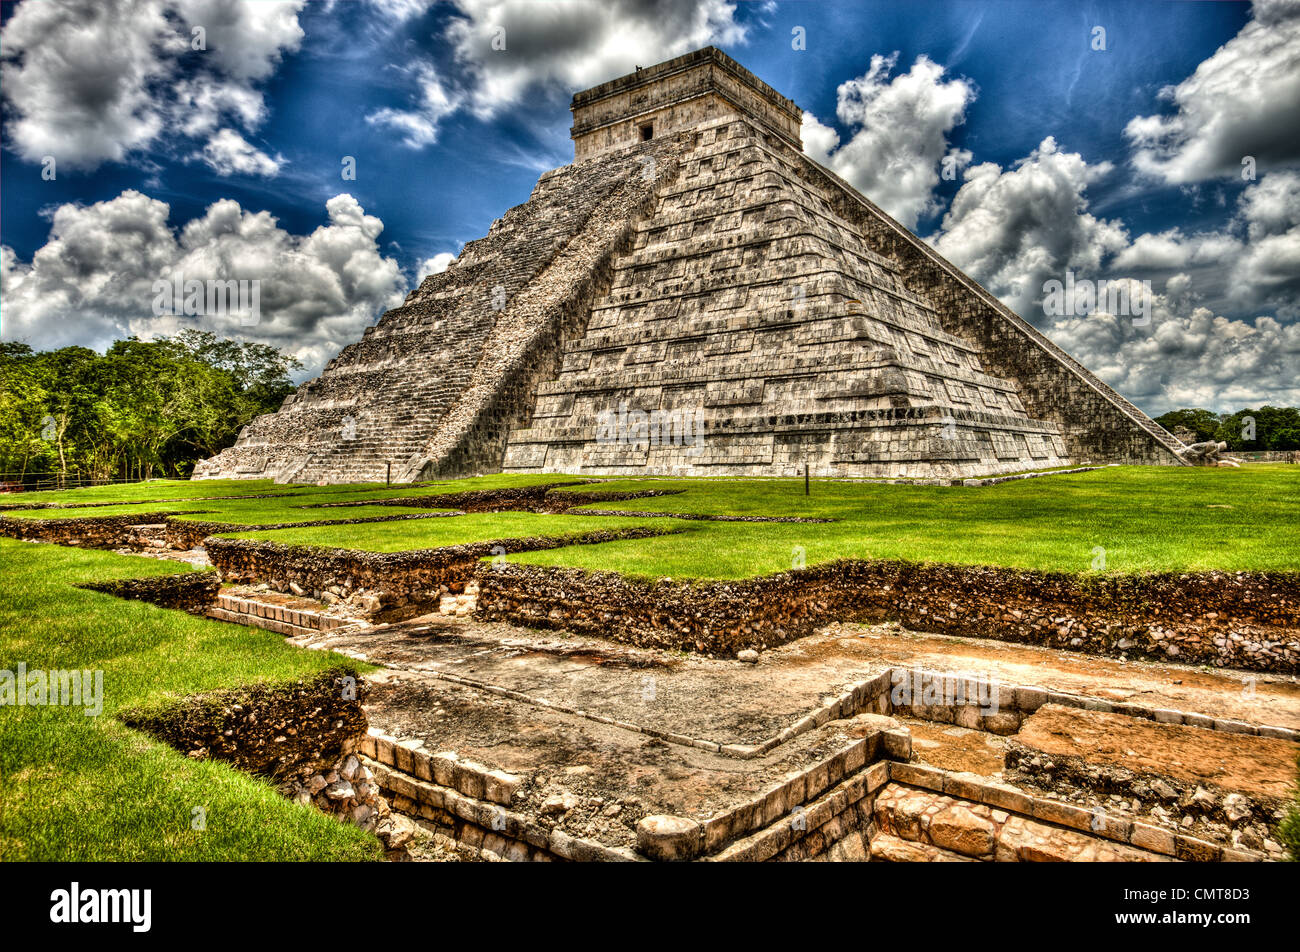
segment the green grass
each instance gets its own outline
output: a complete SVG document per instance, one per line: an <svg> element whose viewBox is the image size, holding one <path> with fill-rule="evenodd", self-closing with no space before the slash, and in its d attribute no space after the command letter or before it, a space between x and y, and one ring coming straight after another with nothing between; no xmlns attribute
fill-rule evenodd
<svg viewBox="0 0 1300 952"><path fill-rule="evenodd" d="M56 503L62 505L82 505L91 503L126 502L138 500L185 499L203 496L223 496L298 491L303 487L290 485L278 485L270 480L222 480L200 481L160 479L144 482L84 487L66 490L50 490L0 495L0 502Z"/></svg>
<svg viewBox="0 0 1300 952"><path fill-rule="evenodd" d="M665 531L683 528L687 525L675 520L585 516L547 515L526 512L475 513L451 518L256 531L222 534L229 537L260 539L290 544L335 547L377 552L390 552L455 545L478 541L542 536L555 537L571 536L603 529L622 529L645 526Z"/></svg>
<svg viewBox="0 0 1300 952"><path fill-rule="evenodd" d="M392 506L308 508L325 504L407 497L428 497L465 491L517 487L568 481L575 477L533 474L468 478L463 480L385 488L381 485L295 486L268 498L247 498L264 492L287 489L258 480L259 493L229 498L200 498L209 495L231 495L229 484L243 481L167 483L166 491L155 496L148 490L159 483L138 485L133 499L110 505L107 499L85 500L79 495L90 490L70 490L60 495L29 493L0 498L0 502L55 502L70 508L18 509L0 511L4 517L43 519L80 519L144 513L171 513L190 520L253 525L262 524L319 521L430 512L429 508ZM94 501L100 504L90 508L71 508L73 502ZM217 482L224 484L217 493L203 490ZM95 487L117 491L125 487ZM189 487L191 495L184 495L182 487ZM154 498L164 501L150 502Z"/></svg>
<svg viewBox="0 0 1300 952"><path fill-rule="evenodd" d="M225 479L192 481L159 479L146 482L8 494L0 494L0 504L29 503L54 503L66 506L107 503L134 504L160 500L171 501L271 494L325 494L339 501L351 494L363 493L363 498L381 498L385 495L425 495L441 492L523 487L588 478L551 474L492 474L455 480L442 480L387 488L381 483L340 484L323 487L301 484L277 484L270 480Z"/></svg>
<svg viewBox="0 0 1300 952"><path fill-rule="evenodd" d="M680 489L681 494L597 504L597 508L683 513L811 517L836 520L817 524L735 523L502 512L423 520L241 532L242 537L390 552L494 539L565 535L636 526L682 530L680 534L518 554L513 561L687 579L739 579L847 557L901 559L1088 573L1102 547L1107 572L1300 569L1300 466L1258 465L1238 470L1122 467L973 488L814 481L807 497L800 479L618 479L570 491ZM11 859L335 859L376 857L379 847L369 835L280 798L269 784L217 763L196 762L118 723L113 712L204 691L310 676L337 663L338 656L295 649L270 632L210 621L73 587L79 581L168 573L178 568L155 560L48 545L30 545L0 538L0 667L104 669L105 713L93 718L71 708L0 707L0 860ZM39 495L53 501L114 501L128 505L89 510L30 511L32 517L207 509L193 519L251 524L430 511L404 507L296 508L314 502L439 493L564 481L572 477L494 476L409 487L279 487L248 481L153 484ZM272 499L194 500L198 496L282 491ZM191 811L198 805L207 809L206 831L191 830Z"/></svg>
<svg viewBox="0 0 1300 952"><path fill-rule="evenodd" d="M594 508L668 513L823 518L833 523L735 523L500 512L437 520L281 530L240 534L284 542L394 551L531 535L558 535L600 528L647 525L686 530L678 535L563 548L510 556L519 562L613 570L639 576L714 579L736 579L789 570L800 556L808 566L841 558L883 558L1090 573L1102 548L1107 572L1300 569L1300 468L1280 464L1235 470L1151 467L1115 467L976 488L814 481L808 497L798 479L621 479L557 492L681 490L678 494L596 504ZM341 510L296 510L302 514ZM341 511L361 515L361 508Z"/></svg>
<svg viewBox="0 0 1300 952"><path fill-rule="evenodd" d="M323 494L306 494L270 499L225 500L103 506L90 509L36 509L11 511L0 513L3 517L35 520L90 519L139 514L171 514L184 521L222 522L240 525L252 525L322 521L382 516L390 518L403 514L432 512L431 508L377 505L349 507L308 508L311 504L335 500ZM359 494L358 499L384 499L383 492Z"/></svg>
<svg viewBox="0 0 1300 952"><path fill-rule="evenodd" d="M630 575L732 580L788 570L801 558L808 566L842 558L884 558L1090 573L1103 548L1106 572L1300 569L1300 466L1254 465L1237 470L1160 467L1115 467L972 488L815 480L807 497L800 479L617 479L557 492L679 490L679 494L596 504L595 508L672 513L824 518L836 521L817 524L733 523L505 512L426 520L247 532L238 535L297 544L346 547L385 552L536 535L562 535L638 524L685 530L673 536L557 549L511 556L521 562L621 571ZM425 512L411 507L300 508L311 503L442 493L563 481L576 477L536 473L529 476L490 476L411 487L299 487L297 496L176 503L177 511L207 509L188 518L252 525ZM76 514L78 510L32 510L27 515ZM154 504L124 511L156 511L166 507ZM106 516L118 508L92 510Z"/></svg>
<svg viewBox="0 0 1300 952"><path fill-rule="evenodd" d="M684 488L686 493L598 506L663 512L796 516L837 519L830 524L684 523L692 528L682 535L522 554L509 557L517 562L615 570L635 575L686 578L736 579L791 569L799 546L808 565L844 558L878 558L988 565L1069 572L1091 572L1097 546L1104 549L1107 572L1300 569L1300 467L1278 464L1237 470L1151 467L1119 467L972 488L813 481L811 496L804 496L802 480L625 480L602 485L605 490Z"/></svg>
<svg viewBox="0 0 1300 952"><path fill-rule="evenodd" d="M152 705L193 693L311 676L344 660L337 655L296 649L271 632L196 618L185 613L74 588L81 581L164 574L180 568L150 559L0 539L0 669L14 671L21 661L30 669L103 669L104 711L94 718L73 707L0 707L0 860L306 860L378 858L381 848L372 836L279 796L270 784L216 762L198 762L117 722L114 713L125 708ZM206 810L206 830L191 829L194 807Z"/></svg>

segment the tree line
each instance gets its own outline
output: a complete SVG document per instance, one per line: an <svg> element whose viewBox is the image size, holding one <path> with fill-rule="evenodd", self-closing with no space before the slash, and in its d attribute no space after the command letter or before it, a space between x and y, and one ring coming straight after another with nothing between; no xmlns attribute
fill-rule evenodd
<svg viewBox="0 0 1300 952"><path fill-rule="evenodd" d="M232 445L240 428L256 416L276 410L295 387L288 374L302 366L295 358L264 344L223 339L205 331L185 330L175 336L142 341L135 337L114 342L103 355L78 345L39 353L26 344L0 341L0 481L30 484L53 480L61 484L188 476L196 462Z"/></svg>
<svg viewBox="0 0 1300 952"><path fill-rule="evenodd" d="M1183 430L1196 434L1194 442L1218 441L1226 443L1230 451L1279 450L1300 450L1300 408L1266 406L1256 409L1244 409L1231 413L1217 413L1204 409L1179 409L1154 418L1157 423L1172 433Z"/></svg>

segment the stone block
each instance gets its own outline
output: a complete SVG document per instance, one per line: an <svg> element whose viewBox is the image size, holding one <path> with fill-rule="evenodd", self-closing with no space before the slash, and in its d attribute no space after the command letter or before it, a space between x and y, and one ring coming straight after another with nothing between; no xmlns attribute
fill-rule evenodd
<svg viewBox="0 0 1300 952"><path fill-rule="evenodd" d="M944 787L946 776L945 772L937 768L912 763L896 762L889 765L889 776L895 782L920 787L942 793Z"/></svg>
<svg viewBox="0 0 1300 952"><path fill-rule="evenodd" d="M912 751L912 738L909 730L900 727L888 730L882 732L882 743L885 756L893 760L905 762L910 760Z"/></svg>
<svg viewBox="0 0 1300 952"><path fill-rule="evenodd" d="M697 856L701 847L701 829L699 823L688 818L668 815L652 815L644 817L638 822L636 830L638 851L649 859L666 862L691 860Z"/></svg>
<svg viewBox="0 0 1300 952"><path fill-rule="evenodd" d="M494 803L509 805L513 799L522 782L519 777L497 770L493 770L486 773L484 778L485 792L486 799Z"/></svg>
<svg viewBox="0 0 1300 952"><path fill-rule="evenodd" d="M1128 841L1134 846L1164 855L1175 856L1175 838L1172 832L1149 824L1134 822Z"/></svg>

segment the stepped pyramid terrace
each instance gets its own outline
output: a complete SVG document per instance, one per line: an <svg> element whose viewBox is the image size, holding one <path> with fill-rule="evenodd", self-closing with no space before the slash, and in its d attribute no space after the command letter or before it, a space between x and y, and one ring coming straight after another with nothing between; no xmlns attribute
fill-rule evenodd
<svg viewBox="0 0 1300 952"><path fill-rule="evenodd" d="M542 175L528 201L507 211L443 273L431 275L280 407L246 426L235 446L198 465L197 478L272 478L279 482L409 481L490 472L620 475L796 475L905 478L961 478L1088 463L1183 465L1181 443L840 178L802 154L800 108L715 48L705 48L578 93L572 103L575 162Z"/></svg>

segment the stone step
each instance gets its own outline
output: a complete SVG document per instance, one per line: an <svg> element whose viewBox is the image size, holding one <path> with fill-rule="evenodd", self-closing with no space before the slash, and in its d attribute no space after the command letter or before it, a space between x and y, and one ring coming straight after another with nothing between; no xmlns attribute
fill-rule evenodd
<svg viewBox="0 0 1300 952"><path fill-rule="evenodd" d="M915 862L978 862L975 859L925 843L906 840L889 834L878 833L871 839L870 854L871 861L906 863Z"/></svg>
<svg viewBox="0 0 1300 952"><path fill-rule="evenodd" d="M970 800L900 784L891 784L878 795L873 809L878 836L885 835L907 844L923 855L927 846L973 860L1006 862L1081 861L1168 861L1170 857L1013 813ZM893 845L886 840L881 849ZM908 850L901 848L900 857Z"/></svg>
<svg viewBox="0 0 1300 952"><path fill-rule="evenodd" d="M355 622L355 620L326 614L222 593L218 595L216 603L207 614L216 619L265 629L289 636L294 636L332 630Z"/></svg>

